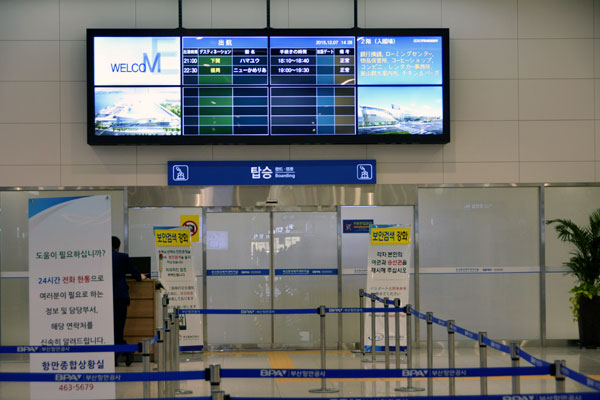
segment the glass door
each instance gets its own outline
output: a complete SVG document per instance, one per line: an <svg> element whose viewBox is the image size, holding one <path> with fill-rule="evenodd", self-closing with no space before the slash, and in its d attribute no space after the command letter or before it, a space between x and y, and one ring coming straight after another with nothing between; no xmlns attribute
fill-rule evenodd
<svg viewBox="0 0 600 400"><path fill-rule="evenodd" d="M337 212L273 212L274 280L274 309L315 308L324 305L328 307L338 307L338 249ZM314 348L320 346L320 317L316 315L276 315L274 319L274 341L295 348ZM328 315L326 319L327 345L331 346L337 344L338 324L338 315Z"/></svg>
<svg viewBox="0 0 600 400"><path fill-rule="evenodd" d="M271 297L270 238L269 234L270 216L269 212L206 212L206 309L271 309ZM271 315L207 315L207 341L209 345L242 345L247 344L265 346L271 344Z"/></svg>

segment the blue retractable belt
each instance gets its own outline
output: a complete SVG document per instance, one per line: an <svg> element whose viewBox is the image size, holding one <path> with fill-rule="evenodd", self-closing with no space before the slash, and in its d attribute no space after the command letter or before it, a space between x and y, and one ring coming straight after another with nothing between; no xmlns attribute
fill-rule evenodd
<svg viewBox="0 0 600 400"><path fill-rule="evenodd" d="M0 382L51 382L74 383L98 383L121 382L167 381L186 380L205 380L206 375L204 370L200 371L162 372L149 372L145 373L139 372L117 373L79 373L75 372L49 373L0 373Z"/></svg>
<svg viewBox="0 0 600 400"><path fill-rule="evenodd" d="M124 353L128 353L141 351L139 344L134 345L93 345L71 346L0 346L0 352L5 354L10 353L22 354L43 353L74 353L103 352Z"/></svg>

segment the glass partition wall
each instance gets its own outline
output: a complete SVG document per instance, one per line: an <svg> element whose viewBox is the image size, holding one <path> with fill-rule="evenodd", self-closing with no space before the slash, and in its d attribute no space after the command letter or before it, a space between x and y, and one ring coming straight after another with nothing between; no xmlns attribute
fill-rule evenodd
<svg viewBox="0 0 600 400"><path fill-rule="evenodd" d="M445 319L454 319L458 325L474 331L486 331L491 338L517 339L540 339L540 291L539 282L540 264L539 256L540 240L539 189L535 187L501 188L423 188L419 189L419 271L420 275L421 311L431 311ZM446 333L435 330L440 341Z"/></svg>
<svg viewBox="0 0 600 400"><path fill-rule="evenodd" d="M207 308L243 308L262 309L334 307L358 307L358 291L365 283L365 236L343 234L342 224L345 219L373 220L377 225L413 219L415 228L414 275L410 287L411 303L422 312L431 311L442 319L455 319L459 325L472 330L486 330L495 339L548 340L577 339L577 327L567 306L572 280L561 264L568 259L569 248L557 240L553 227L545 227L544 220L561 217L584 224L590 212L600 204L600 184L583 185L495 185L446 186L386 185L342 187L200 188L194 196L182 195L179 188L118 188L85 190L0 190L0 344L19 345L28 341L28 291L27 200L32 197L53 197L110 194L112 203L112 232L124 240L132 256L151 256L155 272L153 226L179 226L182 216L196 215L198 219L198 239L192 246L200 306ZM310 316L262 315L212 315L203 319L203 341L211 348L316 348L319 344L318 318ZM359 341L358 315L332 315L327 318L327 347L349 347ZM265 199L279 198L280 204L264 207ZM146 190L139 198L131 193ZM173 192L168 200L162 195Z"/></svg>

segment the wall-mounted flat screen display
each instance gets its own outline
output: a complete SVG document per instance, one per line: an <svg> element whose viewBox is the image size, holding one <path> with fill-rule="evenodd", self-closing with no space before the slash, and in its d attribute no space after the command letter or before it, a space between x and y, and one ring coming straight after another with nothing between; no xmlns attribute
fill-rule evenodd
<svg viewBox="0 0 600 400"><path fill-rule="evenodd" d="M317 30L270 29L254 30L207 30L87 29L88 144L281 144L304 143L358 144L381 143L446 143L450 140L448 29L351 29Z"/></svg>

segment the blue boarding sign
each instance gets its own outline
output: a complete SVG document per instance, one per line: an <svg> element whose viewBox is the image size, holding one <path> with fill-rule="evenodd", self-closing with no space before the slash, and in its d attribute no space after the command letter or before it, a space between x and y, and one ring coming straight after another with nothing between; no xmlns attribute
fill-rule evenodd
<svg viewBox="0 0 600 400"><path fill-rule="evenodd" d="M301 185L324 184L376 184L376 160L304 160L290 161L168 161L168 186L193 185Z"/></svg>

